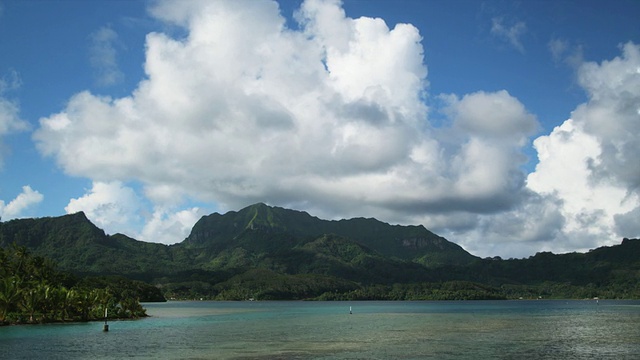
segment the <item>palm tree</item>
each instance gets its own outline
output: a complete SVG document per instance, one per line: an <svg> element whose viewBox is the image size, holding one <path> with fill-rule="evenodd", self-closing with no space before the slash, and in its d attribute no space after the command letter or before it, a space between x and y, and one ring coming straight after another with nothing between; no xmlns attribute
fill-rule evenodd
<svg viewBox="0 0 640 360"><path fill-rule="evenodd" d="M20 289L20 279L16 276L8 276L0 279L0 323L5 322L8 314L10 310L15 310L17 302L20 298L21 294Z"/></svg>
<svg viewBox="0 0 640 360"><path fill-rule="evenodd" d="M76 308L75 306L77 302L78 295L76 290L63 288L64 296L62 306L62 312L61 316L63 321L66 320L72 320L75 316L76 312Z"/></svg>
<svg viewBox="0 0 640 360"><path fill-rule="evenodd" d="M94 316L97 320L103 317L106 309L108 308L113 299L113 295L109 287L104 289L96 289L92 291L93 296L95 300L94 309Z"/></svg>
<svg viewBox="0 0 640 360"><path fill-rule="evenodd" d="M19 304L22 309L29 317L28 323L32 323L36 322L35 314L42 315L38 322L47 322L47 316L51 308L52 287L42 282L33 282L27 285L29 286L22 291L22 296L20 297Z"/></svg>
<svg viewBox="0 0 640 360"><path fill-rule="evenodd" d="M146 316L146 311L139 302L139 299L136 297L134 292L130 290L124 290L121 295L120 305L122 309L123 316L129 318L136 318Z"/></svg>
<svg viewBox="0 0 640 360"><path fill-rule="evenodd" d="M9 272L10 274L10 266L7 252L1 247L0 248L0 278L4 278Z"/></svg>
<svg viewBox="0 0 640 360"><path fill-rule="evenodd" d="M35 314L39 307L40 301L41 300L40 293L37 288L33 287L23 290L20 300L19 305L27 315L29 315L28 323L34 323L34 318Z"/></svg>
<svg viewBox="0 0 640 360"><path fill-rule="evenodd" d="M45 282L41 282L37 285L36 289L39 294L40 300L39 304L39 308L42 314L41 322L48 322L49 317L53 317L54 307L54 300L56 288L44 283Z"/></svg>
<svg viewBox="0 0 640 360"><path fill-rule="evenodd" d="M76 304L79 317L80 315L80 320L85 321L90 320L91 313L93 308L96 301L95 293L93 291L85 289L77 291Z"/></svg>
<svg viewBox="0 0 640 360"><path fill-rule="evenodd" d="M16 262L15 268L13 269L14 273L18 275L22 274L25 265L29 258L30 254L26 247L22 246L18 246L15 242L12 246L13 248L13 256Z"/></svg>
<svg viewBox="0 0 640 360"><path fill-rule="evenodd" d="M51 314L51 318L55 321L65 321L65 311L66 301L68 290L63 286L60 287L56 287L51 290L50 300L51 308L50 306Z"/></svg>

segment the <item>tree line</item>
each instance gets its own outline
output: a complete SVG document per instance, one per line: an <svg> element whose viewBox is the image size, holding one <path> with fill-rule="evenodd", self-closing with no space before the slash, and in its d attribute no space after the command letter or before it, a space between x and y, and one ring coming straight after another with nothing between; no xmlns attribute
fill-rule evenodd
<svg viewBox="0 0 640 360"><path fill-rule="evenodd" d="M130 280L102 278L98 281L94 281L57 270L53 262L43 257L31 255L26 248L14 244L6 249L0 248L0 325L102 320L107 315L109 319L122 318L137 318L146 316L146 311L142 306L134 282Z"/></svg>

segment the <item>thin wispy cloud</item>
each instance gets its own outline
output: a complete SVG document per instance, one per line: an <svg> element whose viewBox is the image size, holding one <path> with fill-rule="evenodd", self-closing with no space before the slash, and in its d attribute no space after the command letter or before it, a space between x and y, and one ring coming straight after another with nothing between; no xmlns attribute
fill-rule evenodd
<svg viewBox="0 0 640 360"><path fill-rule="evenodd" d="M96 83L100 86L111 86L119 83L123 81L124 75L118 66L116 45L118 40L118 35L111 27L105 26L90 35L90 47L89 49L90 63L95 72Z"/></svg>
<svg viewBox="0 0 640 360"><path fill-rule="evenodd" d="M18 72L14 69L10 69L6 74L0 78L0 96L5 93L19 89L22 86L23 82Z"/></svg>
<svg viewBox="0 0 640 360"><path fill-rule="evenodd" d="M556 38L549 40L547 46L554 62L559 63L563 63L577 69L584 61L583 50L581 46L572 44L567 40Z"/></svg>
<svg viewBox="0 0 640 360"><path fill-rule="evenodd" d="M569 48L569 43L565 40L555 38L549 41L548 46L550 52L554 61L556 62L560 62L564 59L565 55Z"/></svg>
<svg viewBox="0 0 640 360"><path fill-rule="evenodd" d="M505 24L505 20L501 16L492 18L491 34L502 40L507 42L511 46L523 54L525 50L521 40L522 36L526 33L527 29L526 24L521 21L516 22L510 26Z"/></svg>
<svg viewBox="0 0 640 360"><path fill-rule="evenodd" d="M4 158L10 149L3 144L3 137L11 133L24 131L29 129L29 123L20 117L20 107L18 101L10 97L9 93L20 88L22 81L18 73L13 69L0 78L0 171L4 163Z"/></svg>

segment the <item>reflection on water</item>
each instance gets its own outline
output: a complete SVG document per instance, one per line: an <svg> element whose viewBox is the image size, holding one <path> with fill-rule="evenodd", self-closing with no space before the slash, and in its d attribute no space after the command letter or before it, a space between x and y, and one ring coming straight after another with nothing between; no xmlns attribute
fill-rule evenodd
<svg viewBox="0 0 640 360"><path fill-rule="evenodd" d="M29 326L0 327L0 358L19 359L44 358L56 359L117 358L152 359L437 359L634 359L640 352L640 302L588 301L482 301L478 302L173 302L158 304L144 304L152 317L144 320L111 322L109 333L103 333L100 323ZM349 307L353 307L353 314L349 316Z"/></svg>

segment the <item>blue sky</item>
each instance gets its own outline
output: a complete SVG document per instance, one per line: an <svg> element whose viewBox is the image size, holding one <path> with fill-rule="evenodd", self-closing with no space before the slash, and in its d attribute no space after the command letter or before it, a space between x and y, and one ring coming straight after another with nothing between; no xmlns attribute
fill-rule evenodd
<svg viewBox="0 0 640 360"><path fill-rule="evenodd" d="M0 1L0 214L3 220L26 217L57 216L81 210L107 233L122 232L139 240L169 243L182 241L198 217L213 212L225 212L258 202L303 210L323 218L375 217L388 223L420 224L481 256L524 257L539 251L582 251L640 235L640 166L638 162L640 126L640 2L634 1L319 1L88 1Z"/></svg>

